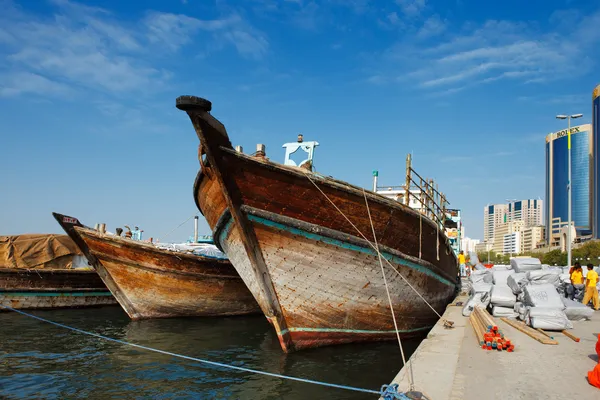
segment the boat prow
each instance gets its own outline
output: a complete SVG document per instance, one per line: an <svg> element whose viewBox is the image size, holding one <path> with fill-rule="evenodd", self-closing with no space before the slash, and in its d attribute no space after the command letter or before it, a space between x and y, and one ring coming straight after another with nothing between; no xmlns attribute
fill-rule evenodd
<svg viewBox="0 0 600 400"><path fill-rule="evenodd" d="M67 232L89 257L90 261L102 279L131 319L163 318L170 317L240 315L259 312L258 305L229 261L160 249L152 244L112 235L108 235L83 226L76 218L54 213L56 219Z"/></svg>

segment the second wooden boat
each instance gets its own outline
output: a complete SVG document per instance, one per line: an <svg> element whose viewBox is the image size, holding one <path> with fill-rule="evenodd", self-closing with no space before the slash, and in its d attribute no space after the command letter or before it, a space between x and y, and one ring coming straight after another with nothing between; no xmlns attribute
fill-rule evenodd
<svg viewBox="0 0 600 400"><path fill-rule="evenodd" d="M229 261L160 249L151 244L102 233L84 226L75 218L53 212L54 217L87 257L102 279L127 314L134 320L139 319L192 316L216 316L249 314L259 312L258 305Z"/></svg>
<svg viewBox="0 0 600 400"><path fill-rule="evenodd" d="M96 272L88 265L87 261L70 238L65 235L43 234L24 234L26 235L0 236L0 305L16 309L41 309L74 308L113 305L117 303Z"/></svg>
<svg viewBox="0 0 600 400"><path fill-rule="evenodd" d="M443 222L432 217L442 214L434 210L424 215L406 205L344 182L321 176L310 171L310 162L297 168L268 161L262 152L249 156L233 149L225 127L210 114L211 102L197 97L183 96L177 99L177 107L188 113L200 141L198 155L201 167L194 186L195 201L211 227L216 244L222 248L246 283L274 328L284 351L344 343L395 339L396 333L387 293L388 289L398 326L398 332L403 336L422 335L434 325L440 314L453 296L456 284L456 258L443 231ZM384 280L378 255L380 251L384 259ZM431 187L420 196L433 196ZM375 247L374 230L378 243Z"/></svg>

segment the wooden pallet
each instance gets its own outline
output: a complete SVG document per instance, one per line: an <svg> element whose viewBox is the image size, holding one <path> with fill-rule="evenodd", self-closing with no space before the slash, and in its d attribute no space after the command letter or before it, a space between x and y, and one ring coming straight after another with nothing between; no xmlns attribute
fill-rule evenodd
<svg viewBox="0 0 600 400"><path fill-rule="evenodd" d="M502 317L501 320L509 325L543 344L552 345L558 345L558 342L541 333L535 329L532 328L520 321L515 320L504 317Z"/></svg>

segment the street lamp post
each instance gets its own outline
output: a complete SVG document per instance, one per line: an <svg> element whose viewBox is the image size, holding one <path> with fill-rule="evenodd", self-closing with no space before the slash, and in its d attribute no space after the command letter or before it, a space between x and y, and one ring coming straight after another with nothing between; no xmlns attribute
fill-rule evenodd
<svg viewBox="0 0 600 400"><path fill-rule="evenodd" d="M567 133L568 141L568 183L567 187L568 193L568 217L567 246L568 258L567 262L569 267L573 266L572 265L572 240L571 236L572 212L572 207L571 168L571 119L581 118L584 114L575 114L573 115L557 115L556 118L562 120L567 119L568 123L568 129Z"/></svg>

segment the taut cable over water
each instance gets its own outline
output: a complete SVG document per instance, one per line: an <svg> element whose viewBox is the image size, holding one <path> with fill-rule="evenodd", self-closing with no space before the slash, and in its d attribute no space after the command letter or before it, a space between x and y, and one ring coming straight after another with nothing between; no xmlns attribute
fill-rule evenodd
<svg viewBox="0 0 600 400"><path fill-rule="evenodd" d="M53 321L18 310L6 306L0 305L4 309L18 313L22 315L72 331L105 340L145 350L187 360L194 361L213 366L262 375L283 379L312 384L328 387L383 396L388 385L384 385L381 391L336 384L296 377L267 372L213 361L183 355L162 350L132 343L90 332ZM409 397L396 397L400 399L409 399ZM394 397L389 398L394 400Z"/></svg>

